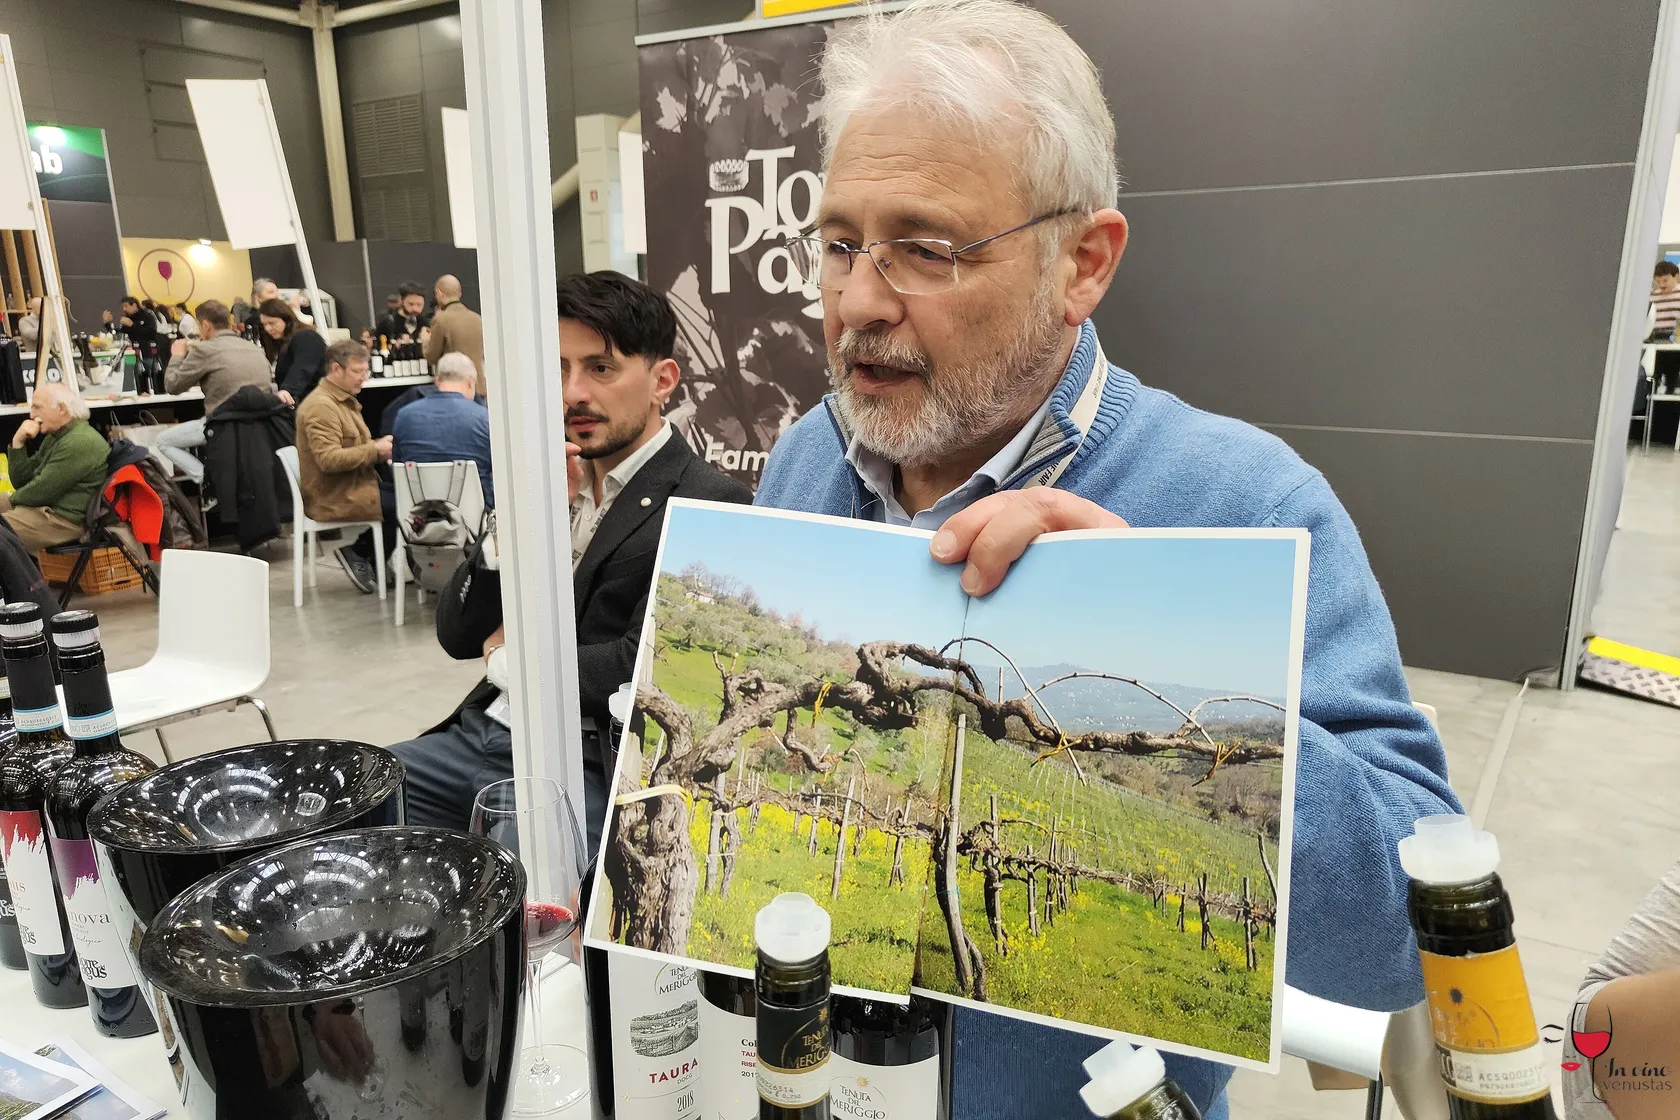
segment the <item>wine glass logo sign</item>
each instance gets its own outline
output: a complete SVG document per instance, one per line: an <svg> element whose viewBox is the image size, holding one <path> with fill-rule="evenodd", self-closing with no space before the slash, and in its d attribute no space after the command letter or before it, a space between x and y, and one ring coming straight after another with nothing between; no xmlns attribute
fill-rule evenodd
<svg viewBox="0 0 1680 1120"><path fill-rule="evenodd" d="M1577 1002L1572 1009L1570 1020L1570 1037L1576 1051L1586 1059L1590 1070L1590 1064L1609 1049L1612 1040L1613 1024L1606 1009L1606 1029L1595 1031L1584 1030L1587 1003ZM1567 1057L1560 1064L1565 1071L1574 1072L1582 1068L1582 1063ZM1561 1032L1564 1028L1556 1024L1546 1023L1544 1030ZM1600 1101L1596 1079L1593 1079L1593 1093ZM1546 1042L1561 1042L1561 1036L1556 1038L1546 1038Z"/></svg>
<svg viewBox="0 0 1680 1120"><path fill-rule="evenodd" d="M711 216L710 242L711 248L710 292L717 294L731 291L730 257L748 251L763 241L777 241L797 235L814 222L823 192L823 180L816 172L801 168L781 178L779 164L797 153L792 145L780 148L748 150L744 159L717 159L708 168L708 185L717 192L742 192L749 186L754 163L760 164L761 198L745 193L728 193L705 200ZM798 293L808 301L802 313L809 318L822 318L820 290L801 276L786 245L777 244L759 257L756 269L757 282L766 294ZM738 240L731 240L732 215L738 213L745 219L745 229ZM804 211L796 209L796 191L803 185Z"/></svg>
<svg viewBox="0 0 1680 1120"><path fill-rule="evenodd" d="M181 253L170 249L155 249L146 253L140 260L136 269L139 286L143 295L161 304L166 303L172 305L189 301L196 287L196 275L190 263Z"/></svg>

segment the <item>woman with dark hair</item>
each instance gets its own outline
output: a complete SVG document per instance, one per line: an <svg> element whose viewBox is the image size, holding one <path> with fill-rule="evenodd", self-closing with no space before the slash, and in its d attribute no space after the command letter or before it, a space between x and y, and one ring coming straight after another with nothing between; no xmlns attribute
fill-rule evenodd
<svg viewBox="0 0 1680 1120"><path fill-rule="evenodd" d="M301 323L290 306L279 298L265 299L257 309L265 336L264 347L275 361L274 378L279 390L278 395L284 403L294 406L312 390L323 374L326 342L319 332Z"/></svg>

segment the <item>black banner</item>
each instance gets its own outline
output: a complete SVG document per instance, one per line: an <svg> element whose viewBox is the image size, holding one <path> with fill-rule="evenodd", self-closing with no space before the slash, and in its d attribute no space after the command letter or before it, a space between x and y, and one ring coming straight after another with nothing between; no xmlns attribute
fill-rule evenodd
<svg viewBox="0 0 1680 1120"><path fill-rule="evenodd" d="M794 420L819 403L828 386L819 292L796 276L783 239L813 227L821 195L817 67L831 20L647 45L639 49L648 245L647 280L670 299L680 320L677 353L683 376L668 415L702 458L755 486L769 448Z"/></svg>

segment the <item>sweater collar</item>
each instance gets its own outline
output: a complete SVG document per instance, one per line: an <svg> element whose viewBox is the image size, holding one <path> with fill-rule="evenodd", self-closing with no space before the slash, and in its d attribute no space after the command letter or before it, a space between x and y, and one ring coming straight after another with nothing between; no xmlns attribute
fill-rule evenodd
<svg viewBox="0 0 1680 1120"><path fill-rule="evenodd" d="M1095 409L1113 394L1115 372L1104 358L1097 383L1091 381L1102 352L1094 325L1088 320L1081 324L1079 336L1064 373L1049 395L1047 411L1042 408L1043 420L1012 471L997 485L998 490L1017 489L1032 485L1052 484L1080 451L1087 436L1097 439L1112 428L1112 423L1096 423ZM827 411L840 436L842 447L851 448L854 436L831 393L824 396Z"/></svg>

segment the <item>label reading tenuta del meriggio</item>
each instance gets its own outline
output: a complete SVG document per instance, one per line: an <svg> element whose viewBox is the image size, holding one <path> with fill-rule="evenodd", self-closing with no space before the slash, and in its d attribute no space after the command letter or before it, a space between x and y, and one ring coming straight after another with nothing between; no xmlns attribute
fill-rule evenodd
<svg viewBox="0 0 1680 1120"><path fill-rule="evenodd" d="M779 1008L760 1002L757 1008L757 1089L761 1099L780 1106L796 1108L812 1105L827 1097L829 1088L829 1068L831 1039L828 1001L813 1006L796 1008Z"/></svg>
<svg viewBox="0 0 1680 1120"><path fill-rule="evenodd" d="M617 1120L699 1120L699 1087L700 1062L699 990L697 973L693 969L612 952L607 954L611 1003L612 1045Z"/></svg>
<svg viewBox="0 0 1680 1120"><path fill-rule="evenodd" d="M925 1120L939 1115L940 1059L937 1054L913 1064L888 1066L855 1062L835 1053L830 1060L830 1108L833 1117L851 1120Z"/></svg>
<svg viewBox="0 0 1680 1120"><path fill-rule="evenodd" d="M756 1081L756 1021L754 1017L734 1014L702 998L700 1005L701 1053L702 1070L701 1087L704 1120L757 1120L759 1103Z"/></svg>

